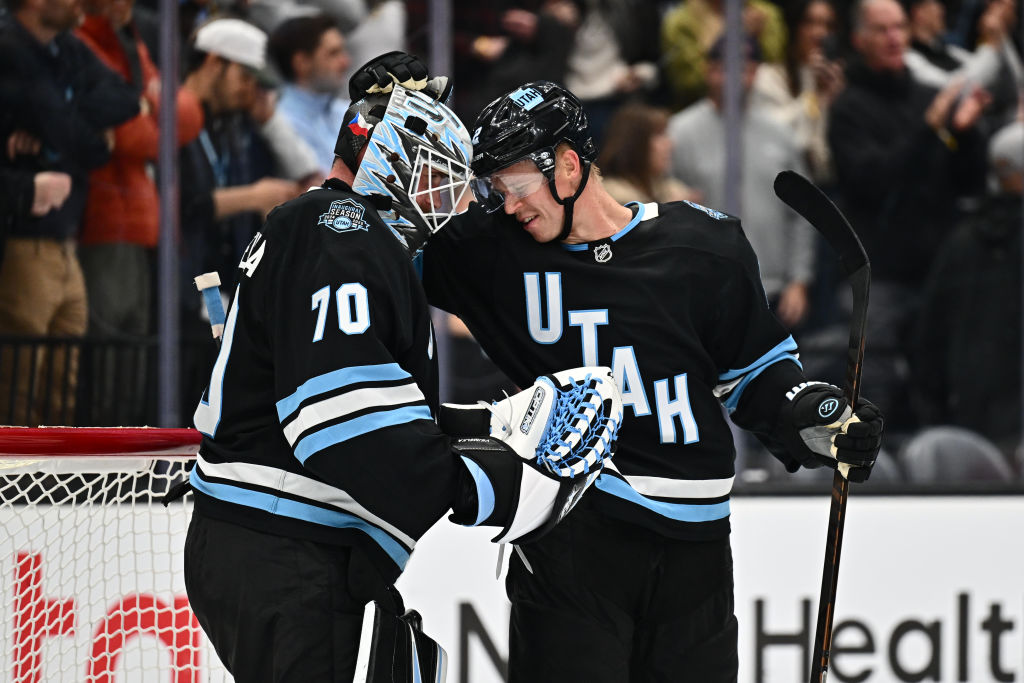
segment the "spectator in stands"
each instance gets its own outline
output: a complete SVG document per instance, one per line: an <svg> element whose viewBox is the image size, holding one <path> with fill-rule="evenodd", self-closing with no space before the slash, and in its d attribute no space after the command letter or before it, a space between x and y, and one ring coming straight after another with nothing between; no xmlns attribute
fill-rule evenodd
<svg viewBox="0 0 1024 683"><path fill-rule="evenodd" d="M954 84L939 92L911 78L903 59L909 38L906 17L897 0L861 0L855 11L851 38L856 54L846 72L847 86L831 106L828 138L836 167L839 190L849 219L859 235L871 260L873 279L867 336L872 348L865 364L865 383L874 389L891 425L897 430L913 426L906 409L906 352L921 290L938 244L945 238L957 215L956 197L981 190L976 180L984 177L985 160L983 140L974 126L987 100L983 92L974 88L961 96L961 86Z"/></svg>
<svg viewBox="0 0 1024 683"><path fill-rule="evenodd" d="M994 134L989 145L989 159L994 188L978 212L969 216L941 246L925 288L913 359L915 403L922 425L955 425L974 430L989 438L1009 456L1014 453L1021 439L1021 253L1022 191L1024 187L1024 122L1017 120Z"/></svg>
<svg viewBox="0 0 1024 683"><path fill-rule="evenodd" d="M661 46L668 84L672 91L673 102L676 107L683 107L707 95L705 57L712 45L725 30L725 0L681 0L665 14L661 30ZM757 39L764 62L779 62L783 60L787 41L785 27L780 9L767 0L744 0L743 19L744 31Z"/></svg>
<svg viewBox="0 0 1024 683"><path fill-rule="evenodd" d="M368 16L368 2L364 0L245 0L238 3L244 5L246 18L269 34L273 33L283 22L300 17L307 17L325 14L331 18L340 31L347 34L361 24Z"/></svg>
<svg viewBox="0 0 1024 683"><path fill-rule="evenodd" d="M69 174L72 180L67 201L51 203L53 209L42 215L13 216L8 232L0 272L0 336L81 336L86 331L87 307L84 280L74 247L87 194L88 171L108 161L113 137L111 128L138 114L138 96L69 32L81 19L76 0L7 0L12 13L0 23L0 139L12 145L0 157L0 167L34 175L44 170ZM41 419L51 423L73 423L78 352L64 349L54 352L42 363L30 362L24 352L16 375L5 361L0 372L0 421L34 425ZM35 351L38 361L45 359L41 348ZM30 376L30 367L36 367L36 377Z"/></svg>
<svg viewBox="0 0 1024 683"><path fill-rule="evenodd" d="M105 336L115 334L143 336L150 330L149 308L152 291L151 254L158 242L159 226L158 200L152 165L157 158L159 149L158 113L161 87L160 75L132 22L133 0L88 0L84 3L86 18L76 33L110 69L116 72L137 94L141 114L114 129L114 144L110 161L91 172L88 198L82 225L79 253L88 291L90 334ZM198 98L190 90L180 89L177 98L178 142L183 145L197 138L202 125L203 115Z"/></svg>
<svg viewBox="0 0 1024 683"><path fill-rule="evenodd" d="M529 81L541 79L564 83L568 58L580 17L579 7L571 0L480 0L463 4L453 16L453 78L458 87L454 95L454 109L463 121L473 121L485 105L495 98ZM427 0L407 0L410 51L421 55L429 53L427 30L429 24Z"/></svg>
<svg viewBox="0 0 1024 683"><path fill-rule="evenodd" d="M612 118L597 163L602 173L604 187L612 197L624 204L631 201L643 202L701 201L701 194L671 175L672 142L667 133L668 114L666 110L638 103L629 103L620 108Z"/></svg>
<svg viewBox="0 0 1024 683"><path fill-rule="evenodd" d="M160 75L133 23L133 0L85 0L86 18L75 34L137 94L141 114L114 129L114 142L110 162L90 172L89 191L79 239L79 256L85 278L89 312L89 335L95 338L128 337L139 339L150 333L154 275L152 266L159 233L159 204L153 169L159 150ZM115 348L106 347L94 361L93 423L107 425L144 424L141 398L147 385L147 362L141 347ZM199 101L192 92L180 89L177 96L178 143L182 145L197 138L204 117Z"/></svg>
<svg viewBox="0 0 1024 683"><path fill-rule="evenodd" d="M658 43L651 38L659 32L661 18L655 3L626 0L581 0L583 10L568 59L565 85L580 98L586 110L592 135L600 149L609 120L617 108L632 97L646 96L657 85L660 54Z"/></svg>
<svg viewBox="0 0 1024 683"><path fill-rule="evenodd" d="M751 96L753 106L758 107L791 130L804 154L812 179L820 185L828 185L835 177L826 137L828 108L845 84L842 68L836 53L837 38L836 11L830 0L801 0L786 5L784 13L789 40L782 63L764 63L760 65L753 84Z"/></svg>
<svg viewBox="0 0 1024 683"><path fill-rule="evenodd" d="M401 0L368 0L367 5L368 15L352 31L346 34L346 41L350 57L350 65L342 79L346 84L356 69L378 55L393 51L402 51L406 48L407 16L405 2Z"/></svg>
<svg viewBox="0 0 1024 683"><path fill-rule="evenodd" d="M346 50L345 40L334 19L324 14L288 19L277 27L269 39L268 51L285 82L281 89L278 109L304 141L313 149L324 177L333 162L333 144L349 102L338 95L344 84L343 77L349 65L349 56Z"/></svg>
<svg viewBox="0 0 1024 683"><path fill-rule="evenodd" d="M301 191L295 182L273 177L245 182L251 160L248 147L252 125L247 113L253 102L256 89L256 72L264 67L265 34L254 26L238 19L213 19L196 33L184 87L200 99L206 115L203 128L197 140L183 148L181 170L181 220L186 253L199 257L185 259L187 265L196 268L189 276L216 269L225 283L231 283L238 257L256 230L259 222L273 207L297 195Z"/></svg>
<svg viewBox="0 0 1024 683"><path fill-rule="evenodd" d="M43 171L35 173L0 167L0 235L6 234L9 228L17 220L31 216L38 217L60 208L66 200L71 190L71 176L64 172ZM2 259L3 243L0 238L0 259Z"/></svg>
<svg viewBox="0 0 1024 683"><path fill-rule="evenodd" d="M249 111L255 106L266 116L266 102L257 101L257 74L265 65L266 35L252 24L233 18L217 18L203 25L196 33L189 57L184 87L196 95L204 107L205 119L199 138L182 149L180 173L181 233L182 338L185 345L182 358L182 409L194 402L208 376L212 351L208 344L192 345L199 340L209 341L209 330L201 300L191 281L195 276L205 272L218 271L226 295L233 293L239 257L270 209L298 195L303 188L295 182L279 177L271 154L256 131L257 125Z"/></svg>
<svg viewBox="0 0 1024 683"><path fill-rule="evenodd" d="M918 80L939 89L957 79L966 87L981 86L993 95L994 100L987 113L989 117L995 117L994 127L1000 127L1012 119L1017 110L1019 89L1024 83L1024 67L1011 39L1016 19L1016 4L1014 0L994 0L986 6L977 23L978 44L973 52L946 41L946 7L938 0L904 0L909 20L910 44L905 60L910 73Z"/></svg>
<svg viewBox="0 0 1024 683"><path fill-rule="evenodd" d="M808 308L808 289L813 271L815 237L810 228L773 195L773 181L778 172L789 169L805 172L803 158L791 132L761 111L749 105L749 92L760 61L760 47L748 36L743 43L745 58L743 73L744 111L741 121L743 146L739 212L744 218L744 230L758 258L763 286L776 315L788 328L794 328L803 320ZM725 137L727 133L723 116L725 39L723 35L710 49L705 60L709 93L707 97L672 116L667 127L672 146L672 170L677 177L700 192L709 206L724 206L726 197L725 174Z"/></svg>

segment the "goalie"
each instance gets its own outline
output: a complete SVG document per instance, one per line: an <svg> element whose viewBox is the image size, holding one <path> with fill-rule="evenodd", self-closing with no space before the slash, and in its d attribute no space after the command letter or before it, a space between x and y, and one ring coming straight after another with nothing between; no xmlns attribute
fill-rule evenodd
<svg viewBox="0 0 1024 683"><path fill-rule="evenodd" d="M392 588L420 537L450 509L453 522L497 527L496 543L520 543L541 536L565 515L597 476L611 452L623 408L608 368L579 368L541 377L531 388L494 405L439 407L435 345L426 299L410 257L420 247L411 237L440 229L466 200L470 146L467 131L447 107L424 94L397 88L391 94L370 96L349 107L336 148L337 158L325 184L275 209L241 258L239 279L207 391L195 412L195 425L205 436L189 482L195 494L195 509L185 545L185 576L190 605L235 681L352 681L360 644L381 649L360 670L360 681L439 680L444 669L435 647L401 613ZM364 605L380 605L373 619L364 619ZM456 435L441 432L436 416Z"/></svg>

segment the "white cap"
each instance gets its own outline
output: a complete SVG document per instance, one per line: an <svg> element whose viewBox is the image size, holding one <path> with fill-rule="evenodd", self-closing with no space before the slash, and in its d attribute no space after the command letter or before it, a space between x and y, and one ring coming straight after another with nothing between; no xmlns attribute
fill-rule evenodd
<svg viewBox="0 0 1024 683"><path fill-rule="evenodd" d="M217 55L228 60L256 70L262 70L265 65L265 52L267 37L262 30L242 20L233 18L213 19L198 29L195 38L195 48L204 52Z"/></svg>

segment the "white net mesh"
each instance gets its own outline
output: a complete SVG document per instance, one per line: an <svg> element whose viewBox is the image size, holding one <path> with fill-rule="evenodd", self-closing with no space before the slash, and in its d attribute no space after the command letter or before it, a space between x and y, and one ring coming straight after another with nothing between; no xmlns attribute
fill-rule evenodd
<svg viewBox="0 0 1024 683"><path fill-rule="evenodd" d="M195 683L202 681L230 681L188 607L183 574L183 546L192 504L181 498L164 508L159 497L186 475L184 458L173 461L133 457L12 457L0 431L0 485L0 584L3 594L0 627L0 679L14 683L67 682L112 683L116 682Z"/></svg>

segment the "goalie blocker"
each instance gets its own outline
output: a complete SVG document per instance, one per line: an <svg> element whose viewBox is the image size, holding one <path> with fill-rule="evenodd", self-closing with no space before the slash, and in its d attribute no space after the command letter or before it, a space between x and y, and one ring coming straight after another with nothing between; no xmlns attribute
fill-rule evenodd
<svg viewBox="0 0 1024 683"><path fill-rule="evenodd" d="M622 400L609 368L603 367L582 367L540 377L532 387L494 404L463 405L443 404L438 417L441 430L453 437L453 449L466 466L461 475L450 521L469 526L485 525L502 527L500 533L491 540L498 543L525 543L540 537L569 513L612 455L616 436L622 417Z"/></svg>

